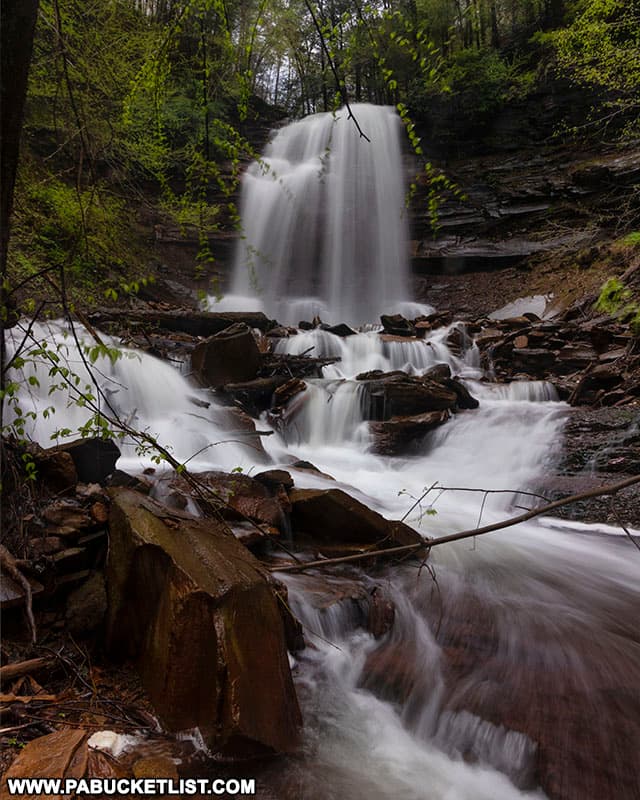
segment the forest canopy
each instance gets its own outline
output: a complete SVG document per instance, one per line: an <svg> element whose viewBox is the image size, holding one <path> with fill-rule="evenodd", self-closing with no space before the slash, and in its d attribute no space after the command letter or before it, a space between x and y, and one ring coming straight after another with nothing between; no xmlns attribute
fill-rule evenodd
<svg viewBox="0 0 640 800"><path fill-rule="evenodd" d="M10 267L18 282L52 264L65 264L89 299L102 296L104 280L144 269L145 255L140 249L141 237L133 222L146 207L155 220L165 215L179 225L194 225L201 233L201 260L212 260L205 232L238 223L234 200L241 164L256 155L257 127L359 101L397 105L418 156L424 149L416 133L435 103L446 104L473 129L508 102L529 96L550 77L588 87L595 95L591 127L599 135L612 120L627 133L636 124L640 79L640 12L638 2L622 0L392 0L370 3L352 0L40 0L24 125L22 155L14 213Z"/></svg>

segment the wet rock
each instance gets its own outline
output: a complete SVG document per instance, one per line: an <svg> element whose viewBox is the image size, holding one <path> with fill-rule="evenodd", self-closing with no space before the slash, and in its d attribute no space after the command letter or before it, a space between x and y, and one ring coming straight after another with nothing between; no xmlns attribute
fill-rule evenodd
<svg viewBox="0 0 640 800"><path fill-rule="evenodd" d="M345 323L341 323L336 325L327 327L326 331L340 337L345 338L357 334L357 332Z"/></svg>
<svg viewBox="0 0 640 800"><path fill-rule="evenodd" d="M77 480L83 483L94 483L103 484L108 476L114 472L115 465L121 454L119 449L115 443L109 439L89 438L91 439L80 439L57 446L45 452L49 453L54 451L67 453L73 460L77 475Z"/></svg>
<svg viewBox="0 0 640 800"><path fill-rule="evenodd" d="M263 483L248 475L238 472L230 473L215 471L197 474L197 478L213 491L212 503L219 499L221 515L225 518L231 520L248 518L258 523L264 523L284 531L286 527L285 510L288 510L288 497L282 498L277 496L277 490L272 490ZM176 479L172 485L186 492L190 492L189 486L180 479ZM286 498L286 504L283 508L283 502Z"/></svg>
<svg viewBox="0 0 640 800"><path fill-rule="evenodd" d="M237 323L214 335L197 345L192 354L192 366L195 373L205 385L216 387L231 383L249 381L255 378L262 362L260 350L250 329L245 323Z"/></svg>
<svg viewBox="0 0 640 800"><path fill-rule="evenodd" d="M290 473L285 470L279 469L273 469L261 472L254 475L254 479L268 488L271 492L275 492L280 485L287 489L292 489L294 485L294 481Z"/></svg>
<svg viewBox="0 0 640 800"><path fill-rule="evenodd" d="M593 348L579 345L567 345L558 352L557 359L554 369L558 374L564 374L588 368L594 360L597 360L597 354Z"/></svg>
<svg viewBox="0 0 640 800"><path fill-rule="evenodd" d="M288 589L286 585L272 576L271 579L271 586L278 600L281 616L283 621L286 644L289 651L294 653L306 648L304 637L303 626L291 611L288 594Z"/></svg>
<svg viewBox="0 0 640 800"><path fill-rule="evenodd" d="M554 365L556 364L556 356L555 352L540 348L530 348L516 349L514 348L512 353L513 363L513 369L523 371L531 375L542 375Z"/></svg>
<svg viewBox="0 0 640 800"><path fill-rule="evenodd" d="M399 370L388 372L378 369L357 374L355 379L359 381L382 381L394 378L404 378L408 377L406 372Z"/></svg>
<svg viewBox="0 0 640 800"><path fill-rule="evenodd" d="M432 411L452 409L456 407L458 398L457 392L453 391L442 384L427 378L416 378L405 375L397 376L392 374L381 379L367 381L367 388L370 402L369 407L369 418L373 420L387 420L397 416L402 417L419 415Z"/></svg>
<svg viewBox="0 0 640 800"><path fill-rule="evenodd" d="M105 503L99 501L92 504L89 509L91 517L94 522L99 524L103 524L107 522L108 518L108 509Z"/></svg>
<svg viewBox="0 0 640 800"><path fill-rule="evenodd" d="M530 327L531 321L528 316L523 315L521 316L508 318L500 321L500 326L507 330L516 331L521 329Z"/></svg>
<svg viewBox="0 0 640 800"><path fill-rule="evenodd" d="M104 309L88 316L90 320L98 327L113 321L126 325L130 322L138 322L143 324L146 330L153 326L167 330L186 333L193 336L209 337L223 331L233 325L240 324L266 332L277 325L276 321L268 319L262 312L201 312L193 309L181 310L157 310L153 309L133 310Z"/></svg>
<svg viewBox="0 0 640 800"><path fill-rule="evenodd" d="M292 508L291 520L294 535L305 534L317 543L333 543L374 544L380 547L388 547L420 543L424 540L417 532L402 522L390 521L341 490L332 488L323 490L311 489L293 489L290 493Z"/></svg>
<svg viewBox="0 0 640 800"><path fill-rule="evenodd" d="M84 509L70 502L58 501L46 507L42 513L42 518L48 523L52 525L59 526L78 531L91 526L93 522L91 515Z"/></svg>
<svg viewBox="0 0 640 800"><path fill-rule="evenodd" d="M502 331L495 328L484 328L479 334L475 336L474 340L476 344L481 350L495 344L501 340L504 335Z"/></svg>
<svg viewBox="0 0 640 800"><path fill-rule="evenodd" d="M362 670L361 679L362 687L372 692L377 696L385 700L396 703L404 703L409 697L416 686L421 682L418 661L409 654L392 644L384 643L368 655Z"/></svg>
<svg viewBox="0 0 640 800"><path fill-rule="evenodd" d="M580 405L593 400L596 393L602 390L609 390L621 384L624 379L621 370L609 364L599 364L585 374L580 380L577 386L571 396L571 401L573 405Z"/></svg>
<svg viewBox="0 0 640 800"><path fill-rule="evenodd" d="M307 386L305 382L296 378L292 378L280 386L274 391L272 401L273 407L283 407L295 396L306 390Z"/></svg>
<svg viewBox="0 0 640 800"><path fill-rule="evenodd" d="M305 472L310 472L329 480L334 480L336 479L332 476L319 470L315 465L308 461L302 460L297 460L292 462L290 466L295 469Z"/></svg>
<svg viewBox="0 0 640 800"><path fill-rule="evenodd" d="M418 445L427 434L447 421L450 417L450 411L435 411L413 416L395 417L385 421L369 423L369 428L373 436L373 452L382 455L398 455L404 452L412 445Z"/></svg>
<svg viewBox="0 0 640 800"><path fill-rule="evenodd" d="M395 615L395 606L390 597L386 594L382 588L378 586L374 586L369 593L368 610L366 628L376 638L380 638L386 634L393 626Z"/></svg>
<svg viewBox="0 0 640 800"><path fill-rule="evenodd" d="M451 370L448 364L444 363L439 363L430 368L424 373L423 377L431 380L438 381L452 377L451 376Z"/></svg>
<svg viewBox="0 0 640 800"><path fill-rule="evenodd" d="M465 410L474 409L479 407L479 401L474 397L471 394L461 381L456 378L450 378L448 379L441 380L442 385L454 392L457 398L456 404L456 408Z"/></svg>
<svg viewBox="0 0 640 800"><path fill-rule="evenodd" d="M66 494L71 493L79 480L74 461L70 454L57 448L51 448L47 450L39 450L34 457L39 477L49 490L56 494Z"/></svg>
<svg viewBox="0 0 640 800"><path fill-rule="evenodd" d="M300 714L290 673L280 611L261 565L220 522L176 516L147 498L125 489L112 491L108 577L109 608L107 642L111 655L135 660L151 700L166 729L176 731L198 727L210 749L237 759L296 750L299 743Z"/></svg>
<svg viewBox="0 0 640 800"><path fill-rule="evenodd" d="M627 353L626 348L617 348L603 353L599 357L599 361L603 363L610 363L616 361L625 357Z"/></svg>
<svg viewBox="0 0 640 800"><path fill-rule="evenodd" d="M446 341L447 345L455 355L461 355L466 350L470 343L470 340L464 328L457 326L452 329L449 333Z"/></svg>
<svg viewBox="0 0 640 800"><path fill-rule="evenodd" d="M58 536L46 536L39 538L34 538L30 540L30 550L34 557L49 555L56 553L64 549L65 546L62 538Z"/></svg>
<svg viewBox="0 0 640 800"><path fill-rule="evenodd" d="M380 319L385 333L396 336L407 337L416 337L416 329L412 322L406 319L400 314L394 315L382 315Z"/></svg>
<svg viewBox="0 0 640 800"><path fill-rule="evenodd" d="M68 630L75 636L82 637L89 635L99 629L103 622L107 611L107 595L104 575L100 572L95 572L87 581L69 595L66 603L65 618Z"/></svg>
<svg viewBox="0 0 640 800"><path fill-rule="evenodd" d="M220 423L227 432L227 435L240 441L246 444L257 461L262 457L266 460L267 456L263 445L262 438L267 432L263 431L257 432L255 421L245 410L236 406L231 406L220 409L219 414Z"/></svg>
<svg viewBox="0 0 640 800"><path fill-rule="evenodd" d="M259 557L265 554L268 549L268 544L271 539L278 538L281 534L279 530L275 527L248 521L228 521L229 527L233 534L239 541L253 553Z"/></svg>
<svg viewBox="0 0 640 800"><path fill-rule="evenodd" d="M416 318L413 322L414 326L418 332L425 332L447 326L453 322L453 314L449 311L441 311L439 312L435 312L429 315L424 315Z"/></svg>
<svg viewBox="0 0 640 800"><path fill-rule="evenodd" d="M132 770L134 778L141 779L149 778L154 779L162 778L177 781L179 777L177 767L173 760L166 756L157 755L142 758L137 760L133 765Z"/></svg>
<svg viewBox="0 0 640 800"><path fill-rule="evenodd" d="M397 335L385 333L378 333L380 341L387 343L417 343L422 340L416 336L411 336Z"/></svg>

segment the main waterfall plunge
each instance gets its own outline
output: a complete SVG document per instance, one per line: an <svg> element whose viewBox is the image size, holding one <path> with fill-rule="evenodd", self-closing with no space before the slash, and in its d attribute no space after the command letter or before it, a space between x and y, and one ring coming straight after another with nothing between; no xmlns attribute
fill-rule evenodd
<svg viewBox="0 0 640 800"><path fill-rule="evenodd" d="M605 526L574 526L547 518L466 542L434 548L430 561L438 582L409 565L393 567L377 579L396 603L394 627L379 641L358 626L347 591L343 601L323 606L312 599L322 581L352 580L369 587L368 575L355 568L331 577L288 576L290 604L303 623L309 647L296 657L294 671L305 718L304 757L275 765L263 775L276 796L285 800L500 800L543 796L537 775L543 772L551 796L581 800L632 800L615 788L632 786L635 774L629 745L637 726L640 655L636 622L640 600L638 555L629 542ZM542 382L490 383L473 342L454 354L446 342L452 325L410 342L383 339L371 328L344 339L319 329L278 340L277 351L342 357L299 395L285 425L264 440L266 457L241 444L213 393L196 387L180 371L144 353L114 363L99 358L97 374L119 415L162 440L193 468L263 470L265 462L290 470L297 487L339 487L392 519L404 518L419 532L436 537L508 517L533 499L514 492L531 488L556 459L568 408L557 400L552 386ZM324 318L356 324L388 310L391 298L408 299L401 187L395 178L402 171L395 118L389 110L356 107L359 121L375 145L360 142L351 121L322 114L281 130L266 154L271 172L251 167L244 207L247 241L236 265L236 292L251 293L245 255L251 251L266 310L289 323L318 310ZM411 455L391 458L372 454L357 375L360 371L402 369L416 375L444 361L480 401L480 408L460 413L416 445ZM54 427L78 428L86 412L47 392L48 364L35 373L23 372L23 409L57 404L55 424L38 419L30 432L45 445ZM34 337L58 343L69 367L83 369L74 343L56 325L35 328ZM514 491L490 496L457 490L434 495L433 508L413 503L434 482L447 486ZM130 446L119 466L138 471L149 464ZM300 459L314 462L319 474L291 466Z"/></svg>
<svg viewBox="0 0 640 800"><path fill-rule="evenodd" d="M351 325L377 321L381 313L400 311L409 299L408 232L405 203L406 182L401 149L401 121L392 108L358 104L351 107L370 142L361 137L346 111L313 115L280 130L269 145L261 161L251 164L244 178L241 207L242 239L237 249L230 295L217 307L246 310L249 303L288 325L318 315L326 322L350 321Z"/></svg>

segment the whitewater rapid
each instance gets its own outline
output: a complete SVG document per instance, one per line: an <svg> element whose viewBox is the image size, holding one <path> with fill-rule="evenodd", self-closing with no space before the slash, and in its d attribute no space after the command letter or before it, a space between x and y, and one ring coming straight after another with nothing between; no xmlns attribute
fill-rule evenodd
<svg viewBox="0 0 640 800"><path fill-rule="evenodd" d="M607 526L578 526L548 518L470 541L434 548L430 561L439 582L436 594L430 577L408 566L392 570L382 579L396 607L394 628L381 643L399 654L414 676L409 696L401 704L366 686L366 660L382 644L354 624L352 611L340 604L327 611L316 608L305 590L306 576L287 577L291 606L302 621L310 647L296 656L294 671L306 722L304 761L291 763L283 773L304 790L301 796L323 800L400 797L418 800L493 800L542 795L536 784L537 742L524 733L527 703L545 712L547 695L536 696L539 686L549 693L617 691L620 685L640 685L640 650L632 623L640 606L636 552ZM462 352L452 352L446 342L451 329L441 329L419 342L384 341L374 329L343 339L324 331L303 332L278 342L279 352L339 355L343 361L326 368L324 378L309 381L286 425L265 438L266 457L241 440L213 393L195 387L180 368L127 348L115 362L101 356L94 365L103 394L101 406L153 435L193 469L242 469L250 474L270 464L290 470L297 486L340 487L390 518L402 519L428 487L435 486L405 519L424 535L432 538L506 518L539 501L525 494L557 461L567 409L547 382L490 383L485 380L477 350L470 338ZM437 363L447 363L481 402L478 409L461 412L418 444L411 455L390 458L371 454L368 427L364 420L362 386L354 376L367 369L403 369L417 376ZM75 431L89 416L59 389L50 394L49 365L22 367L23 407L39 412L27 432L47 447L61 427ZM478 625L478 608L490 634L491 655L471 655L466 674L452 685L445 642L456 641L462 620L469 618L470 634ZM68 368L89 381L78 347L60 322L33 327L34 341L48 340ZM119 467L135 472L156 464L125 437ZM310 461L327 477L290 466L298 459ZM501 707L505 718L514 717L513 727L493 721L494 709ZM461 490L471 488L509 491L488 495ZM615 725L603 712L603 737ZM576 736L563 746L579 752L580 742ZM81 338L89 348L93 340L80 329ZM57 411L45 418L41 412L54 405ZM356 569L349 575L367 581ZM554 723L562 731L562 716Z"/></svg>

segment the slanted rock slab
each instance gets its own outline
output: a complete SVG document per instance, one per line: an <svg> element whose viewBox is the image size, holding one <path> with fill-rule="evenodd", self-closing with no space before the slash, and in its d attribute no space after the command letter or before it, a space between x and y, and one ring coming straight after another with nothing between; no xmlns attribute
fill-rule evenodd
<svg viewBox="0 0 640 800"><path fill-rule="evenodd" d="M243 758L295 751L299 743L300 714L289 667L282 620L276 599L260 563L239 543L222 522L192 518L180 512L170 512L150 499L128 489L111 490L110 545L107 573L108 598L107 645L112 656L135 660L150 698L164 726L173 732L198 727L209 747L227 757Z"/></svg>
<svg viewBox="0 0 640 800"><path fill-rule="evenodd" d="M362 543L376 545L382 548L421 543L424 539L414 529L401 522L388 520L378 513L341 490L332 488L323 490L315 489L294 489L289 492L292 508L291 520L294 533L304 533L319 543Z"/></svg>
<svg viewBox="0 0 640 800"><path fill-rule="evenodd" d="M35 739L28 743L8 769L0 786L0 797L9 797L7 779L31 778L65 779L79 779L84 776L87 765L87 738L86 731L82 729L64 729ZM42 794L21 794L13 796L22 800L29 800L42 797ZM62 795L50 794L54 800L62 800Z"/></svg>

